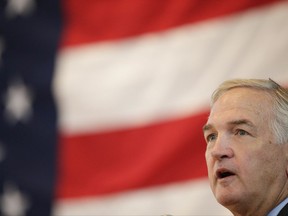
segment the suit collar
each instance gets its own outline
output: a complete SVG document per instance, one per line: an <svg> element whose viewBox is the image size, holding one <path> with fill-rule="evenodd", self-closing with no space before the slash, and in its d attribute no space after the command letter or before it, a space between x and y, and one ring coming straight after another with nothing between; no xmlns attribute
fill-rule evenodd
<svg viewBox="0 0 288 216"><path fill-rule="evenodd" d="M278 214L277 216L288 216L288 202L281 210Z"/></svg>

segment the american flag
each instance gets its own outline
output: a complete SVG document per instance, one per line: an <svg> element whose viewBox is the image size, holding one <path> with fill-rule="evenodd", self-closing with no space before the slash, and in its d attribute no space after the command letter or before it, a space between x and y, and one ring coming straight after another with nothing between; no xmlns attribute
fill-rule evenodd
<svg viewBox="0 0 288 216"><path fill-rule="evenodd" d="M232 78L270 78L284 85L288 85L288 1L276 0L131 0L1 0L0 6L0 208L2 215L12 216L39 215L44 216L141 215L232 215L216 202L209 188L204 154L206 146L202 134L202 128L209 113L209 99L213 91L222 81Z"/></svg>

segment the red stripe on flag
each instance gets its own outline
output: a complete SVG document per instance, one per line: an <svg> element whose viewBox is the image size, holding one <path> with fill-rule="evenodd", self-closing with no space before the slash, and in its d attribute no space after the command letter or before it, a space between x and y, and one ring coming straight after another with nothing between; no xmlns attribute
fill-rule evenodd
<svg viewBox="0 0 288 216"><path fill-rule="evenodd" d="M105 40L110 40L129 37L149 32L154 32L163 30L189 23L200 21L241 11L254 7L281 1L279 0L235 0L237 1L225 0L218 1L212 0L87 0L84 2L81 0L64 0L63 6L64 10L65 29L64 29L62 46L69 46Z"/></svg>
<svg viewBox="0 0 288 216"><path fill-rule="evenodd" d="M206 176L206 167L204 157L204 153L206 146L202 133L202 127L206 121L208 113L206 112L195 116L179 120L138 128L119 131L95 134L87 134L75 136L67 136L63 135L61 139L60 166L59 178L57 196L61 198L70 197L92 196L143 187L152 186Z"/></svg>

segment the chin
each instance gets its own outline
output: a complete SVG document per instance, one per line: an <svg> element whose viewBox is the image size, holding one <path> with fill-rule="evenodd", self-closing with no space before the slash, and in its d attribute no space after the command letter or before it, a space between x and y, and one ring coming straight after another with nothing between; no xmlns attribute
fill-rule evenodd
<svg viewBox="0 0 288 216"><path fill-rule="evenodd" d="M215 194L216 199L218 202L218 203L227 208L230 206L232 206L239 202L239 198L234 194L227 192L229 193L225 192L227 193L221 193Z"/></svg>

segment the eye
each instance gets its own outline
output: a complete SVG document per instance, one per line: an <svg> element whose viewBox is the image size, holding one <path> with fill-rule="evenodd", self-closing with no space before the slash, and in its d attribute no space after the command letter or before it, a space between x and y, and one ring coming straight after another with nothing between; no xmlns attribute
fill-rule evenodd
<svg viewBox="0 0 288 216"><path fill-rule="evenodd" d="M207 144L208 143L214 141L217 137L218 136L214 133L210 134L206 137Z"/></svg>
<svg viewBox="0 0 288 216"><path fill-rule="evenodd" d="M244 135L248 135L250 134L246 131L241 129L237 129L235 135L246 136Z"/></svg>

